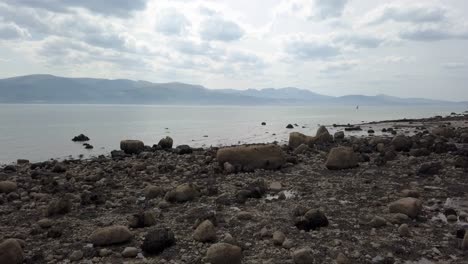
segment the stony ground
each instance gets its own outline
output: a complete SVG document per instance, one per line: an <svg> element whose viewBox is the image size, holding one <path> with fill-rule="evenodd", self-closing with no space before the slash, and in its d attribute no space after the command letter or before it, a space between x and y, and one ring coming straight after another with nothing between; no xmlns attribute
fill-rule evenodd
<svg viewBox="0 0 468 264"><path fill-rule="evenodd" d="M394 121L366 125L376 130L376 136L353 138L353 132L346 132L346 138L332 143L320 144L297 153L283 145L289 161L280 170L228 173L216 162L216 149L198 150L182 155L172 150L151 149L134 156L115 152L113 157L102 157L90 160L50 161L32 164L21 161L15 166L5 166L0 173L0 242L10 238L19 239L26 263L207 263L207 251L214 243L223 242L239 246L242 250L242 263L302 263L292 256L301 249L308 248L309 263L468 263L468 250L462 249L463 230L468 229L468 156L467 116L451 118ZM337 145L351 146L360 157L359 167L341 170L328 170L325 165L329 150ZM175 244L166 248L160 254L148 254L140 249L149 231L166 227L175 235ZM128 227L132 237L120 243L100 246L89 236L99 228L117 225ZM328 226L308 231L300 230L295 226L297 213L307 209L321 210L328 220ZM413 220L405 215L390 213L388 204L407 196L418 197L424 207ZM412 145L411 149L396 151L391 142L393 134L379 132L384 128L393 128L400 134L407 135ZM207 218L213 223L215 234L211 234L208 242L197 241L193 236L198 225ZM173 199L166 193L185 183L192 183L189 187L198 190L183 203L178 195ZM431 128L447 124L454 134L431 136ZM240 193L256 191L255 197L246 199ZM134 216L148 214L144 221ZM17 185L9 188L5 181L13 182ZM434 142L426 143L429 136ZM417 151L425 148L424 155Z"/></svg>

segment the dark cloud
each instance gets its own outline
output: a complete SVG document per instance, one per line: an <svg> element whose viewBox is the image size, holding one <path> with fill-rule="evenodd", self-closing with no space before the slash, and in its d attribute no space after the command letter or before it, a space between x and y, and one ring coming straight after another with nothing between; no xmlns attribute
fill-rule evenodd
<svg viewBox="0 0 468 264"><path fill-rule="evenodd" d="M16 6L22 6L43 9L54 12L70 12L74 8L83 8L95 13L99 13L104 15L121 16L128 16L131 12L145 9L147 0L99 0L5 0L5 2Z"/></svg>
<svg viewBox="0 0 468 264"><path fill-rule="evenodd" d="M204 20L201 24L200 35L203 40L211 41L212 40L228 42L237 40L241 38L245 33L243 29L239 25L234 22L215 16L217 17L212 17Z"/></svg>
<svg viewBox="0 0 468 264"><path fill-rule="evenodd" d="M156 30L166 35L182 35L182 33L186 32L188 26L190 26L190 22L184 15L173 8L166 9L159 12L157 19L156 26Z"/></svg>

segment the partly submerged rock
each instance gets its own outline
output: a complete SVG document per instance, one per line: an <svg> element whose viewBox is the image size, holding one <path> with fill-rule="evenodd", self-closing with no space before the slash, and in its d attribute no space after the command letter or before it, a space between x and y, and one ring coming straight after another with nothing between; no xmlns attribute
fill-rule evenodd
<svg viewBox="0 0 468 264"><path fill-rule="evenodd" d="M137 154L143 151L144 149L144 144L142 141L138 140L122 140L120 143L120 148L127 154Z"/></svg>

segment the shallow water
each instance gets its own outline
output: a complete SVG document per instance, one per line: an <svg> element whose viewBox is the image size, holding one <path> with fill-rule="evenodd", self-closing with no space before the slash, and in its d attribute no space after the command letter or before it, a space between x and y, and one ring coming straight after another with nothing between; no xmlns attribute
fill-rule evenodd
<svg viewBox="0 0 468 264"><path fill-rule="evenodd" d="M120 140L125 139L140 139L147 145L157 144L158 140L167 135L172 136L175 145L186 144L196 147L203 147L238 144L239 143L282 142L286 141L291 130L313 135L320 124L326 125L348 123L355 123L402 118L418 118L439 115L447 115L453 112L462 112L467 110L447 107L360 107L359 111L351 107L321 107L308 106L304 107L268 106L255 107L235 106L163 106L119 105L48 105L0 104L0 164L12 162L21 157L33 161L41 161L53 158L64 158L70 155L76 157L81 154L88 156L95 156L108 153L114 149L118 149ZM71 137L83 133L91 138L90 144L94 146L93 150L85 150L81 144L72 142ZM300 125L292 130L285 128L288 123ZM266 122L267 126L262 126L260 122Z"/></svg>

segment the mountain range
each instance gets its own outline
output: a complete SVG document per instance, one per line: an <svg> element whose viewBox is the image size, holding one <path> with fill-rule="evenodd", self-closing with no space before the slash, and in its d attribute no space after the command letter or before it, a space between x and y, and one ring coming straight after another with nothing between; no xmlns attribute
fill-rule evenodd
<svg viewBox="0 0 468 264"><path fill-rule="evenodd" d="M456 102L416 98L402 98L384 95L369 96L361 95L349 95L336 97L318 94L308 90L291 87L275 89L273 88L240 90L230 89L223 89L215 90L206 88L202 86L175 82L169 83L155 83L144 81L135 81L123 79L114 80L89 78L68 78L49 75L29 75L10 78L0 79L0 103L56 103L111 104L152 104L175 105L179 104L194 105L452 105L456 104L468 106L468 102Z"/></svg>

